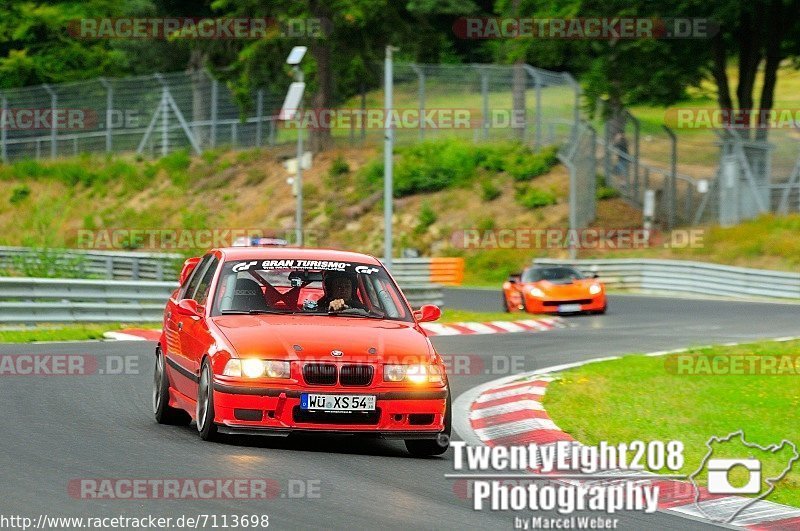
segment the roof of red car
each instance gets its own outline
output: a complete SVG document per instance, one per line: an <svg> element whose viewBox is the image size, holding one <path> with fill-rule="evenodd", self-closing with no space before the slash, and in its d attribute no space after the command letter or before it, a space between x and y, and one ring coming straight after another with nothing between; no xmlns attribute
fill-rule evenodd
<svg viewBox="0 0 800 531"><path fill-rule="evenodd" d="M370 255L359 253L327 249L282 247L229 247L214 249L221 252L225 260L282 259L298 259L338 261L363 263L377 265L381 265L377 259Z"/></svg>

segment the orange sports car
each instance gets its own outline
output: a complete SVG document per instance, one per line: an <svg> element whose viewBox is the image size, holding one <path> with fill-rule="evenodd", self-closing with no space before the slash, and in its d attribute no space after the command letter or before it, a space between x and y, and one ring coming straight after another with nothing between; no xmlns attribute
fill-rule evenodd
<svg viewBox="0 0 800 531"><path fill-rule="evenodd" d="M597 275L587 275L572 267L567 266L535 265L524 270L521 274L511 275L503 285L503 307L507 312L524 311L531 313L576 313L580 312L597 313L606 313L607 302L604 285L597 279Z"/></svg>

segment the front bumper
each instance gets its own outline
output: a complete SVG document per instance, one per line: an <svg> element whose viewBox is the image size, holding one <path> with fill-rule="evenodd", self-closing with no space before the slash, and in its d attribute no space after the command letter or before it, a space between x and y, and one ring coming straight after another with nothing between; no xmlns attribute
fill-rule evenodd
<svg viewBox="0 0 800 531"><path fill-rule="evenodd" d="M222 433L231 433L280 436L295 432L316 432L346 434L368 434L384 438L430 438L443 431L447 396L447 388L337 388L313 387L298 389L289 389L238 385L214 382L215 421ZM376 395L376 411L369 413L309 413L300 409L300 393L338 394L359 395L357 394Z"/></svg>
<svg viewBox="0 0 800 531"><path fill-rule="evenodd" d="M531 296L526 296L525 301L525 308L530 313L571 313L601 311L605 309L607 304L605 293L601 293L596 295L580 299L561 300L536 298ZM579 309L564 311L560 309L568 305L578 307Z"/></svg>

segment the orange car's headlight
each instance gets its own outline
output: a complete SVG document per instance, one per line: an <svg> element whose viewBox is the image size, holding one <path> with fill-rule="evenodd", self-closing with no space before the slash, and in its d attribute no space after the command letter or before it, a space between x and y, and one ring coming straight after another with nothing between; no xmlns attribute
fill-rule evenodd
<svg viewBox="0 0 800 531"><path fill-rule="evenodd" d="M601 285L597 284L592 284L589 288L589 292L592 296L593 295L599 294L602 290L602 289Z"/></svg>

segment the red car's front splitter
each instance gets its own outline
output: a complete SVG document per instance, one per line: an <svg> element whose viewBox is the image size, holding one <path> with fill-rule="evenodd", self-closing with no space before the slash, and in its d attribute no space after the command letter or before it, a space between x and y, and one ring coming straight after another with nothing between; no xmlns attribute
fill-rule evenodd
<svg viewBox="0 0 800 531"><path fill-rule="evenodd" d="M387 438L429 438L444 430L444 420L447 398L447 388L419 389L395 389L389 390L312 388L300 390L236 386L214 382L215 421L222 433L270 435L286 435L290 433L304 431L349 434L369 434ZM300 393L339 394L367 394L376 396L376 408L375 412L314 413L300 409Z"/></svg>

